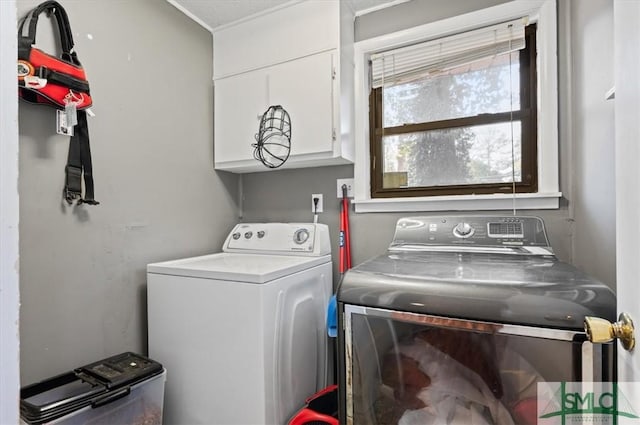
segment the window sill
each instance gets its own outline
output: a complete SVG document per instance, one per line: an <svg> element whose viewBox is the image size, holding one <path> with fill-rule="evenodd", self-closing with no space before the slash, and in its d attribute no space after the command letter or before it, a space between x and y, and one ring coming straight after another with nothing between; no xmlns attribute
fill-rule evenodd
<svg viewBox="0 0 640 425"><path fill-rule="evenodd" d="M354 199L355 213L392 212L413 212L436 211L465 211L512 210L514 206L518 210L547 209L557 209L559 205L559 200L562 195L561 191L551 193L521 194L506 194L477 195L398 198Z"/></svg>

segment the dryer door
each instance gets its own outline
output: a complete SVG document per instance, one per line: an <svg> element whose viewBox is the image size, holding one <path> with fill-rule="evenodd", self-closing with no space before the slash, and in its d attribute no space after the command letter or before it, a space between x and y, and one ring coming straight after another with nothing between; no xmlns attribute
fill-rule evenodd
<svg viewBox="0 0 640 425"><path fill-rule="evenodd" d="M613 371L613 346L597 346L587 342L584 333L572 331L464 320L349 305L345 305L345 377L341 384L346 388L345 423L363 425L476 423L489 424L536 424L539 383L550 382L593 381L611 378Z"/></svg>

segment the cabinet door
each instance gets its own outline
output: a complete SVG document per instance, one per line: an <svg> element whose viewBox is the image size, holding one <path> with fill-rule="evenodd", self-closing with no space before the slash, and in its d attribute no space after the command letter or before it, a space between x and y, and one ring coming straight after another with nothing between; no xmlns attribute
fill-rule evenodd
<svg viewBox="0 0 640 425"><path fill-rule="evenodd" d="M291 160L301 155L332 152L333 148L334 109L333 96L333 64L334 50L290 61L268 68L268 84L269 104L274 105L280 105L290 114L292 131L291 140Z"/></svg>
<svg viewBox="0 0 640 425"><path fill-rule="evenodd" d="M267 74L263 71L255 71L226 78L215 81L214 106L214 145L216 169L219 164L233 161L248 160L253 160L253 148L250 144L255 143L255 135L258 131L261 116L268 107L267 98Z"/></svg>

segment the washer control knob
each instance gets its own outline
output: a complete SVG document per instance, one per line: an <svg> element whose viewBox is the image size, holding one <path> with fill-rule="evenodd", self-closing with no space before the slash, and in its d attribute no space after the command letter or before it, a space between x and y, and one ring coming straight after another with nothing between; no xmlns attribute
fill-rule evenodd
<svg viewBox="0 0 640 425"><path fill-rule="evenodd" d="M253 236L253 232L252 231L248 231L244 233L244 235L245 239L249 239Z"/></svg>
<svg viewBox="0 0 640 425"><path fill-rule="evenodd" d="M241 236L241 233L239 232L234 232L232 236L234 240L238 240Z"/></svg>
<svg viewBox="0 0 640 425"><path fill-rule="evenodd" d="M470 237L474 234L475 230L469 223L464 222L460 222L454 227L453 232L454 236L458 237L459 238L466 238Z"/></svg>
<svg viewBox="0 0 640 425"><path fill-rule="evenodd" d="M293 239L296 244L302 244L306 242L308 240L309 236L309 232L306 228L302 228L297 230L296 230L294 234Z"/></svg>
<svg viewBox="0 0 640 425"><path fill-rule="evenodd" d="M265 231L261 231L263 230L257 232L257 237L261 239L262 238L265 236Z"/></svg>

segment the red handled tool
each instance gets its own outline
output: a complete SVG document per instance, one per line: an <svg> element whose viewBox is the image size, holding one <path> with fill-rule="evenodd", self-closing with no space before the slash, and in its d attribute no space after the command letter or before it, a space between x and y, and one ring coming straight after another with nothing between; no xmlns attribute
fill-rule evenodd
<svg viewBox="0 0 640 425"><path fill-rule="evenodd" d="M340 213L339 258L339 272L342 274L351 268L350 236L349 225L349 215L348 217L349 206L347 194L347 186L342 184L342 199Z"/></svg>
<svg viewBox="0 0 640 425"><path fill-rule="evenodd" d="M344 209L344 205L341 201L340 206L339 239L339 272L341 275L345 273L346 269L345 254L346 254L345 241L345 232Z"/></svg>

